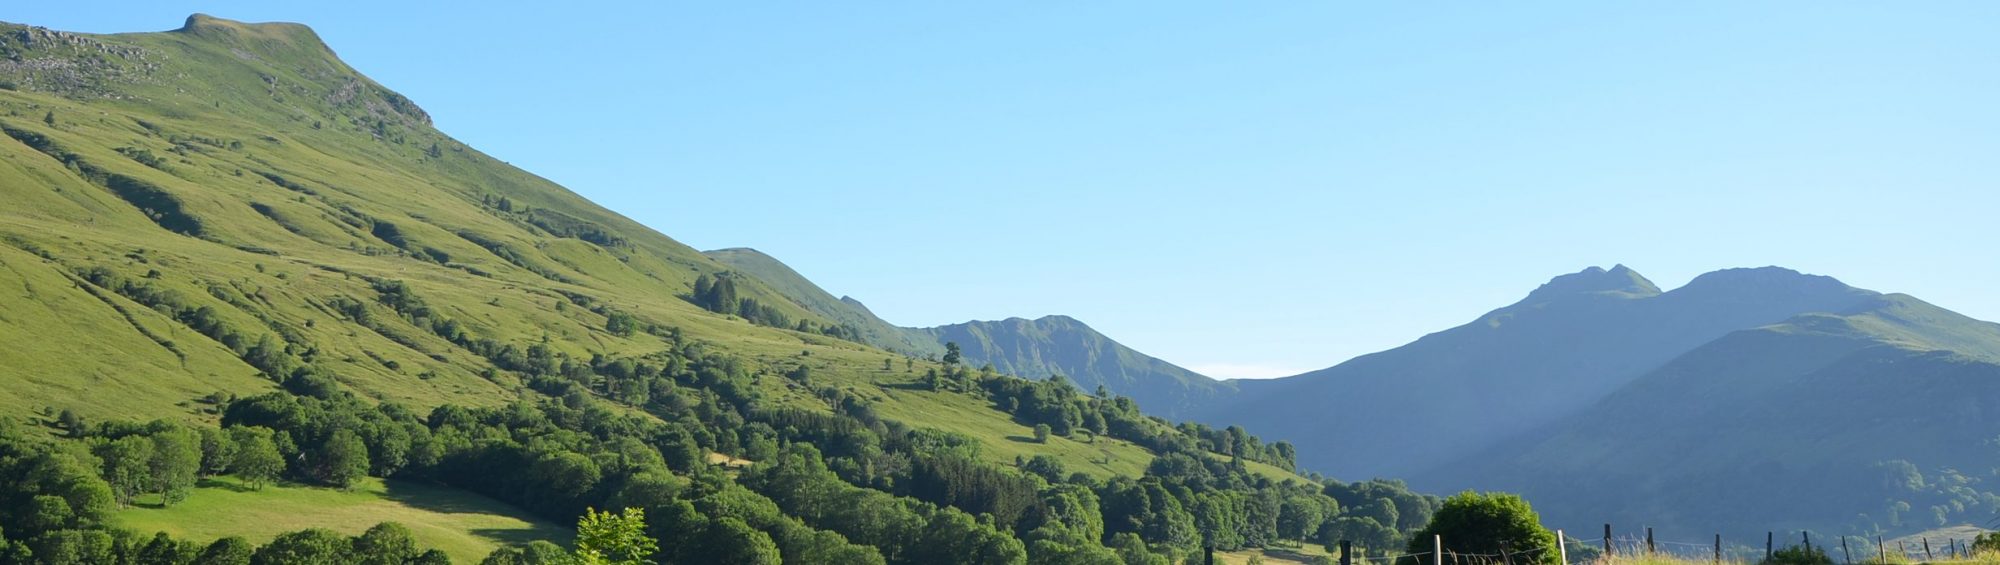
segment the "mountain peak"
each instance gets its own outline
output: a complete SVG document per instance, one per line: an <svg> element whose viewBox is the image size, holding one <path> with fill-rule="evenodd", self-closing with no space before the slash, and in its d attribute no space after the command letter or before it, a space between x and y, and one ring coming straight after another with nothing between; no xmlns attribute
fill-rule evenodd
<svg viewBox="0 0 2000 565"><path fill-rule="evenodd" d="M1713 290L1731 290L1739 292L1782 292L1795 293L1856 291L1833 277L1807 274L1791 269L1774 266L1753 268L1735 268L1719 270L1699 275L1682 288L1694 291Z"/></svg>
<svg viewBox="0 0 2000 565"><path fill-rule="evenodd" d="M303 24L282 22L250 23L220 18L201 13L196 13L187 17L182 27L174 32L235 45L244 45L247 39L262 42L278 41L287 44L291 47L315 50L331 56L332 51L311 28Z"/></svg>
<svg viewBox="0 0 2000 565"><path fill-rule="evenodd" d="M1592 266L1581 271L1556 277L1533 291L1530 297L1550 297L1563 295L1613 293L1640 296L1653 296L1662 292L1656 285L1635 271L1619 263L1610 269Z"/></svg>

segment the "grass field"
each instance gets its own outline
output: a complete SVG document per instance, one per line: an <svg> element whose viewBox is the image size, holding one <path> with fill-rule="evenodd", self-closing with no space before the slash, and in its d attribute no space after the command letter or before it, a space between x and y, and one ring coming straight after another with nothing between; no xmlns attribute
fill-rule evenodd
<svg viewBox="0 0 2000 565"><path fill-rule="evenodd" d="M566 544L572 534L569 528L531 518L516 508L465 491L396 480L369 479L350 491L296 486L272 486L259 491L247 489L230 476L204 480L190 498L171 507L137 506L120 511L114 519L117 525L142 532L164 531L177 538L203 542L235 534L260 544L282 533L309 528L323 528L353 536L380 522L394 521L410 528L421 547L442 549L457 563L476 563L497 547L544 539Z"/></svg>

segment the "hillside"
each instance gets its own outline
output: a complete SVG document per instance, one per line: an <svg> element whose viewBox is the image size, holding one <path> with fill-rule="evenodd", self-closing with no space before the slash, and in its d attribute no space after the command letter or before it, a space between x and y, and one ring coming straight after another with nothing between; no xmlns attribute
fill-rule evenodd
<svg viewBox="0 0 2000 565"><path fill-rule="evenodd" d="M1723 270L1703 275L1667 293L1628 267L1607 269L1595 267L1553 279L1513 305L1494 310L1465 325L1428 335L1401 347L1356 358L1328 369L1280 379L1239 382L1241 393L1194 415L1202 421L1243 425L1254 432L1298 443L1304 467L1340 477L1406 476L1575 413L1680 354L1734 331L1779 322L1803 313L1842 311L1870 300L1876 293L1851 288L1832 279L1776 268Z"/></svg>
<svg viewBox="0 0 2000 565"><path fill-rule="evenodd" d="M2000 466L2000 451L1990 445L2000 428L2000 325L1976 321L1904 295L1883 295L1839 312L1802 315L1778 324L1733 333L1685 353L1583 411L1527 436L1424 473L1423 483L1516 490L1532 498L1550 523L1581 527L1602 522L1645 523L1693 535L1714 531L1811 530L1828 535L1900 534L1964 522L1985 522L2000 508L2000 485L1991 484L1990 470Z"/></svg>
<svg viewBox="0 0 2000 565"><path fill-rule="evenodd" d="M1146 416L1134 399L937 363L868 344L838 312L793 299L799 282L749 275L438 132L418 105L349 68L305 25L244 23L197 15L173 32L89 35L0 23L0 247L0 414L0 564L26 553L109 560L113 525L164 527L131 509L137 500L163 500L175 522L200 520L216 528L173 530L199 544L225 534L262 538L278 528L335 528L301 536L344 536L363 524L353 515L304 516L283 524L244 524L225 499L281 507L286 499L322 497L350 501L375 478L418 482L522 511L511 523L572 524L586 508L646 508L667 562L1003 563L1076 555L1100 560L1119 551L1179 558L1205 542L1227 551L1324 540L1346 487L1297 475L1291 444ZM487 526L401 511L415 529L456 522L475 531L415 535L455 556L545 535L477 531ZM282 481L322 489L239 496L196 488L197 480ZM1376 485L1397 500L1370 510L1418 521L1434 502L1395 485ZM1305 522L1239 519L1288 504ZM1393 546L1393 530L1370 543Z"/></svg>
<svg viewBox="0 0 2000 565"><path fill-rule="evenodd" d="M841 324L855 328L864 341L879 347L926 357L942 356L945 343L959 343L967 366L991 365L1000 373L1038 379L1061 375L1087 391L1103 385L1110 393L1134 398L1152 414L1170 418L1184 418L1198 406L1234 392L1232 383L1220 382L1124 346L1075 319L1064 316L1047 316L1031 320L1017 317L999 321L975 321L928 328L897 327L879 318L851 296L836 298L778 260L753 249L735 248L704 252L710 257L760 279L802 307Z"/></svg>

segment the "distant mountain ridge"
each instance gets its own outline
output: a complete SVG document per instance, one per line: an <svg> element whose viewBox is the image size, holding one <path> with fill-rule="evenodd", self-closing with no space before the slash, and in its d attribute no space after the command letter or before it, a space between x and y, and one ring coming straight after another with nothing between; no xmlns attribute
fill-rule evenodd
<svg viewBox="0 0 2000 565"><path fill-rule="evenodd" d="M1505 489L1529 495L1551 523L1585 525L1603 522L1645 523L1687 532L1808 528L1825 533L1906 532L1953 523L1987 521L2000 505L2000 488L1988 471L2000 466L2000 449L1992 445L2000 425L2000 325L1971 319L1906 295L1877 295L1843 311L1803 314L1782 323L1738 331L1684 353L1582 411L1521 436L1414 475L1417 484Z"/></svg>
<svg viewBox="0 0 2000 565"><path fill-rule="evenodd" d="M1324 370L1286 378L1236 383L1242 393L1208 405L1194 417L1216 424L1239 424L1256 432L1295 441L1313 455L1301 465L1336 476L1395 476L1415 472L1575 412L1679 354L1734 331L1775 323L1807 312L1842 311L1876 295L1832 280L1775 267L1721 270L1703 275L1668 293L1622 264L1609 269L1593 268L1554 278L1515 304L1489 312L1470 323L1423 337L1408 345L1359 357Z"/></svg>
<svg viewBox="0 0 2000 565"><path fill-rule="evenodd" d="M859 300L844 296L837 298L775 258L751 248L731 248L703 252L707 256L761 280L806 309L856 329L864 341L882 348L922 357L943 355L945 343L958 342L968 365L976 367L991 363L999 373L1042 379L1060 374L1087 392L1101 385L1114 394L1131 397L1157 416L1178 417L1215 398L1232 393L1234 386L1130 349L1073 318L1056 314L1035 319L1013 318L996 321L975 321L928 328L898 327L875 316Z"/></svg>

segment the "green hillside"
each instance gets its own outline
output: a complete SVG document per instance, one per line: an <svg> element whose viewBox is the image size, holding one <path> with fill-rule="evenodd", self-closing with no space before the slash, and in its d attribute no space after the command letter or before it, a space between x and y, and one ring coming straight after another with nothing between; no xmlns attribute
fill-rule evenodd
<svg viewBox="0 0 2000 565"><path fill-rule="evenodd" d="M137 506L123 510L114 518L117 525L143 532L163 531L180 538L207 539L238 535L256 543L266 542L280 534L309 527L325 528L347 535L358 535L381 521L393 521L410 527L421 545L441 549L459 563L475 563L499 547L540 539L567 542L571 529L524 516L524 511L463 491L409 482L371 480L349 491L303 487L269 487L263 490L246 489L239 481L223 478L204 484L188 500L169 507Z"/></svg>
<svg viewBox="0 0 2000 565"><path fill-rule="evenodd" d="M1426 473L1421 479L1427 484L1475 484L1524 492L1552 523L1578 528L1604 522L1643 523L1692 535L1716 531L1812 530L1819 535L1896 535L1964 522L1985 522L2000 506L2000 485L1993 485L1990 470L2000 467L2000 454L1990 444L2000 433L2000 364L1995 364L2000 325L1974 320L1903 295L1884 295L1842 312L1804 315L1780 324L1734 333L1681 355L1586 410L1538 432Z"/></svg>
<svg viewBox="0 0 2000 565"><path fill-rule="evenodd" d="M274 523L251 518L308 500L406 522L417 541L457 557L550 535L546 524L571 524L587 507L647 508L665 563L738 562L756 554L795 562L904 563L1184 555L1207 543L1229 551L1344 537L1343 500L1392 518L1367 533L1385 549L1432 505L1397 485L1381 503L1340 498L1354 489L1295 474L1296 450L1237 430L1170 422L1143 414L1134 399L925 359L877 346L839 309L794 298L811 283L744 273L437 132L419 106L348 68L307 27L192 17L177 31L91 36L2 23L0 29L0 266L0 410L0 564L31 553L105 562L136 561L112 526L162 529L198 546L227 533L290 551L297 540L352 536L370 517L332 512ZM494 503L447 517L370 501L375 477ZM240 481L266 471L285 481L340 490L215 491L193 481ZM259 464L229 454L239 446L258 446ZM177 499L155 513L132 502ZM724 454L737 465L710 466L707 453Z"/></svg>
<svg viewBox="0 0 2000 565"><path fill-rule="evenodd" d="M856 330L863 341L894 351L934 358L943 355L945 343L958 343L968 366L990 365L1002 373L1038 379L1061 375L1087 390L1102 386L1112 393L1137 399L1151 413L1176 419L1193 413L1195 408L1233 393L1233 384L1218 381L1130 349L1074 319L1064 316L1048 316L1032 320L1017 318L998 321L975 321L928 328L897 327L877 317L858 301L849 297L836 298L775 258L752 249L736 248L704 252L710 257L761 280L802 307Z"/></svg>
<svg viewBox="0 0 2000 565"><path fill-rule="evenodd" d="M745 248L730 248L703 252L709 257L764 282L793 302L838 324L854 328L862 341L884 349L919 357L934 358L945 354L944 345L919 331L895 326L877 317L857 300L845 296L837 298L775 258L753 249Z"/></svg>

